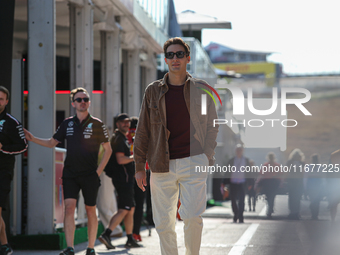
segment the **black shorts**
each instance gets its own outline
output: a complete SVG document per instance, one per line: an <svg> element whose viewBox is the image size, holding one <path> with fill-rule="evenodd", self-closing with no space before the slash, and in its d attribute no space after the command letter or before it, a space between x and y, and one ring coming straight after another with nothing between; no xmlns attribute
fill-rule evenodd
<svg viewBox="0 0 340 255"><path fill-rule="evenodd" d="M118 209L122 209L130 211L132 207L135 207L134 190L134 186L132 185L126 186L116 185L118 184L114 185L118 195L117 199Z"/></svg>
<svg viewBox="0 0 340 255"><path fill-rule="evenodd" d="M97 173L95 172L92 173L88 175L71 178L63 178L63 185L64 199L73 198L73 199L77 199L80 191L81 189L84 199L84 201L85 205L90 206L95 206L97 198L98 190L101 184L100 183L100 179Z"/></svg>
<svg viewBox="0 0 340 255"><path fill-rule="evenodd" d="M13 169L9 170L5 169L1 169L0 172L0 207L4 210L6 210L7 202L8 204L9 194L11 190L11 184L13 177Z"/></svg>

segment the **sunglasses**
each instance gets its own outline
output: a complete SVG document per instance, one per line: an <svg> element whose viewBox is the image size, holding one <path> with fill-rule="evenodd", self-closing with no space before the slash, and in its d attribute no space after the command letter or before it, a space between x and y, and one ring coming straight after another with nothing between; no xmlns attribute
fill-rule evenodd
<svg viewBox="0 0 340 255"><path fill-rule="evenodd" d="M77 98L72 101L77 101L75 102L81 103L83 100L85 103L89 102L89 98Z"/></svg>
<svg viewBox="0 0 340 255"><path fill-rule="evenodd" d="M169 52L165 53L165 57L168 59L173 59L174 57L174 55L176 55L178 59L179 57L180 59L187 55L184 51L179 51L177 52Z"/></svg>

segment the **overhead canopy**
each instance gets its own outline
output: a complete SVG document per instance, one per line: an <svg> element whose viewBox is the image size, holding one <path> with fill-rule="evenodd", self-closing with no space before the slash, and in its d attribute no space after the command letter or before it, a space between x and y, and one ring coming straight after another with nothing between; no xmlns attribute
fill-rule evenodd
<svg viewBox="0 0 340 255"><path fill-rule="evenodd" d="M207 16L208 15L199 14L191 10L186 10L188 11L184 11L181 13L177 14L177 18L178 24L179 24L182 31L185 30L202 30L203 28L222 29L231 29L231 22L220 20L215 17Z"/></svg>
<svg viewBox="0 0 340 255"><path fill-rule="evenodd" d="M133 8L129 3L134 1L98 0L85 1L83 0L55 0L56 8L55 7L56 17L56 55L69 57L69 35L70 31L69 8L70 3L81 6L84 4L91 4L93 7L93 18L94 26L93 39L94 51L93 56L95 60L100 60L100 30L105 31L112 31L116 29L122 30L121 47L127 49L137 46L142 49L157 53L163 53L162 45L167 38L160 29L156 29L156 25L151 22L147 22L143 19L148 15L139 8ZM14 46L18 46L22 52L14 51L14 58L20 58L23 53L27 52L27 0L15 0L14 40L17 42ZM142 19L148 27L141 22L137 18ZM115 22L119 19L119 23ZM136 41L132 39L137 38Z"/></svg>

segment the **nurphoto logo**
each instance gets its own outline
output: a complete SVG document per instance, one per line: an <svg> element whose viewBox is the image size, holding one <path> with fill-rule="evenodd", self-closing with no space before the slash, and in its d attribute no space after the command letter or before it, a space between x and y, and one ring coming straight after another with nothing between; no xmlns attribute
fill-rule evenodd
<svg viewBox="0 0 340 255"><path fill-rule="evenodd" d="M287 111L286 109L288 104L295 105L305 116L310 116L312 115L306 108L303 104L308 102L311 98L311 93L307 89L301 88L281 88L281 92L280 105L279 102L279 94L277 88L272 88L272 95L271 104L270 108L262 110L254 108L253 89L248 87L247 94L247 98L246 100L242 90L238 87L225 85L222 89L227 89L231 92L233 99L233 115L244 116L245 114L245 104L248 108L249 112L257 116L268 116L272 114L280 107L280 112L281 116L287 116ZM298 124L296 120L292 119L286 119L282 120L269 118L264 120L260 119L252 119L248 120L248 127L260 127L264 126L266 122L270 123L273 128L275 122L280 121L282 126L287 127L294 127ZM207 99L206 94L202 94L201 97L202 104L201 107L201 114L206 116L207 112ZM232 123L236 120L214 119L214 126L217 124L223 124ZM219 95L214 88L208 85L204 84L206 86L214 92L220 101L222 106L222 102ZM287 98L288 93L298 95L302 95L302 97L294 98ZM210 95L214 101L217 106L216 101L211 93L206 89L200 88ZM233 123L236 124L242 124L246 125L245 120L241 123ZM253 124L257 122L257 125Z"/></svg>
<svg viewBox="0 0 340 255"><path fill-rule="evenodd" d="M200 89L206 92L207 93L207 94L204 94L201 95L201 103L202 101L201 108L201 113L202 115L206 115L207 113L207 95L208 94L213 100L216 106L217 106L216 100L215 99L213 95L208 90L204 88L198 87ZM216 90L212 87L210 85L203 83L199 83L205 86L210 89L210 90L214 92L214 93L217 97L218 98L221 105L222 107L222 102L220 97Z"/></svg>

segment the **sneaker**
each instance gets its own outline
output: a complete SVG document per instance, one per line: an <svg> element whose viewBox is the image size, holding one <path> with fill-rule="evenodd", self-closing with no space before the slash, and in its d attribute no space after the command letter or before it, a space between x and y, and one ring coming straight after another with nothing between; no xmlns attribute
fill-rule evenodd
<svg viewBox="0 0 340 255"><path fill-rule="evenodd" d="M141 236L142 235L136 234L131 235L133 236L133 240L134 238L137 242L141 242L142 241Z"/></svg>
<svg viewBox="0 0 340 255"><path fill-rule="evenodd" d="M74 255L75 253L74 254L74 249L71 247L67 247L66 249L59 253L61 254L58 255Z"/></svg>
<svg viewBox="0 0 340 255"><path fill-rule="evenodd" d="M98 239L99 239L99 241L105 245L107 249L115 249L115 246L111 244L111 240L110 237L109 237L103 233Z"/></svg>
<svg viewBox="0 0 340 255"><path fill-rule="evenodd" d="M2 245L0 249L0 254L3 255L11 255L13 252L12 248L7 244L8 245Z"/></svg>
<svg viewBox="0 0 340 255"><path fill-rule="evenodd" d="M85 255L96 255L96 253L94 249L92 248L87 248Z"/></svg>
<svg viewBox="0 0 340 255"><path fill-rule="evenodd" d="M138 244L137 243L133 238L132 240L128 240L125 245L125 248L135 248L142 247Z"/></svg>

